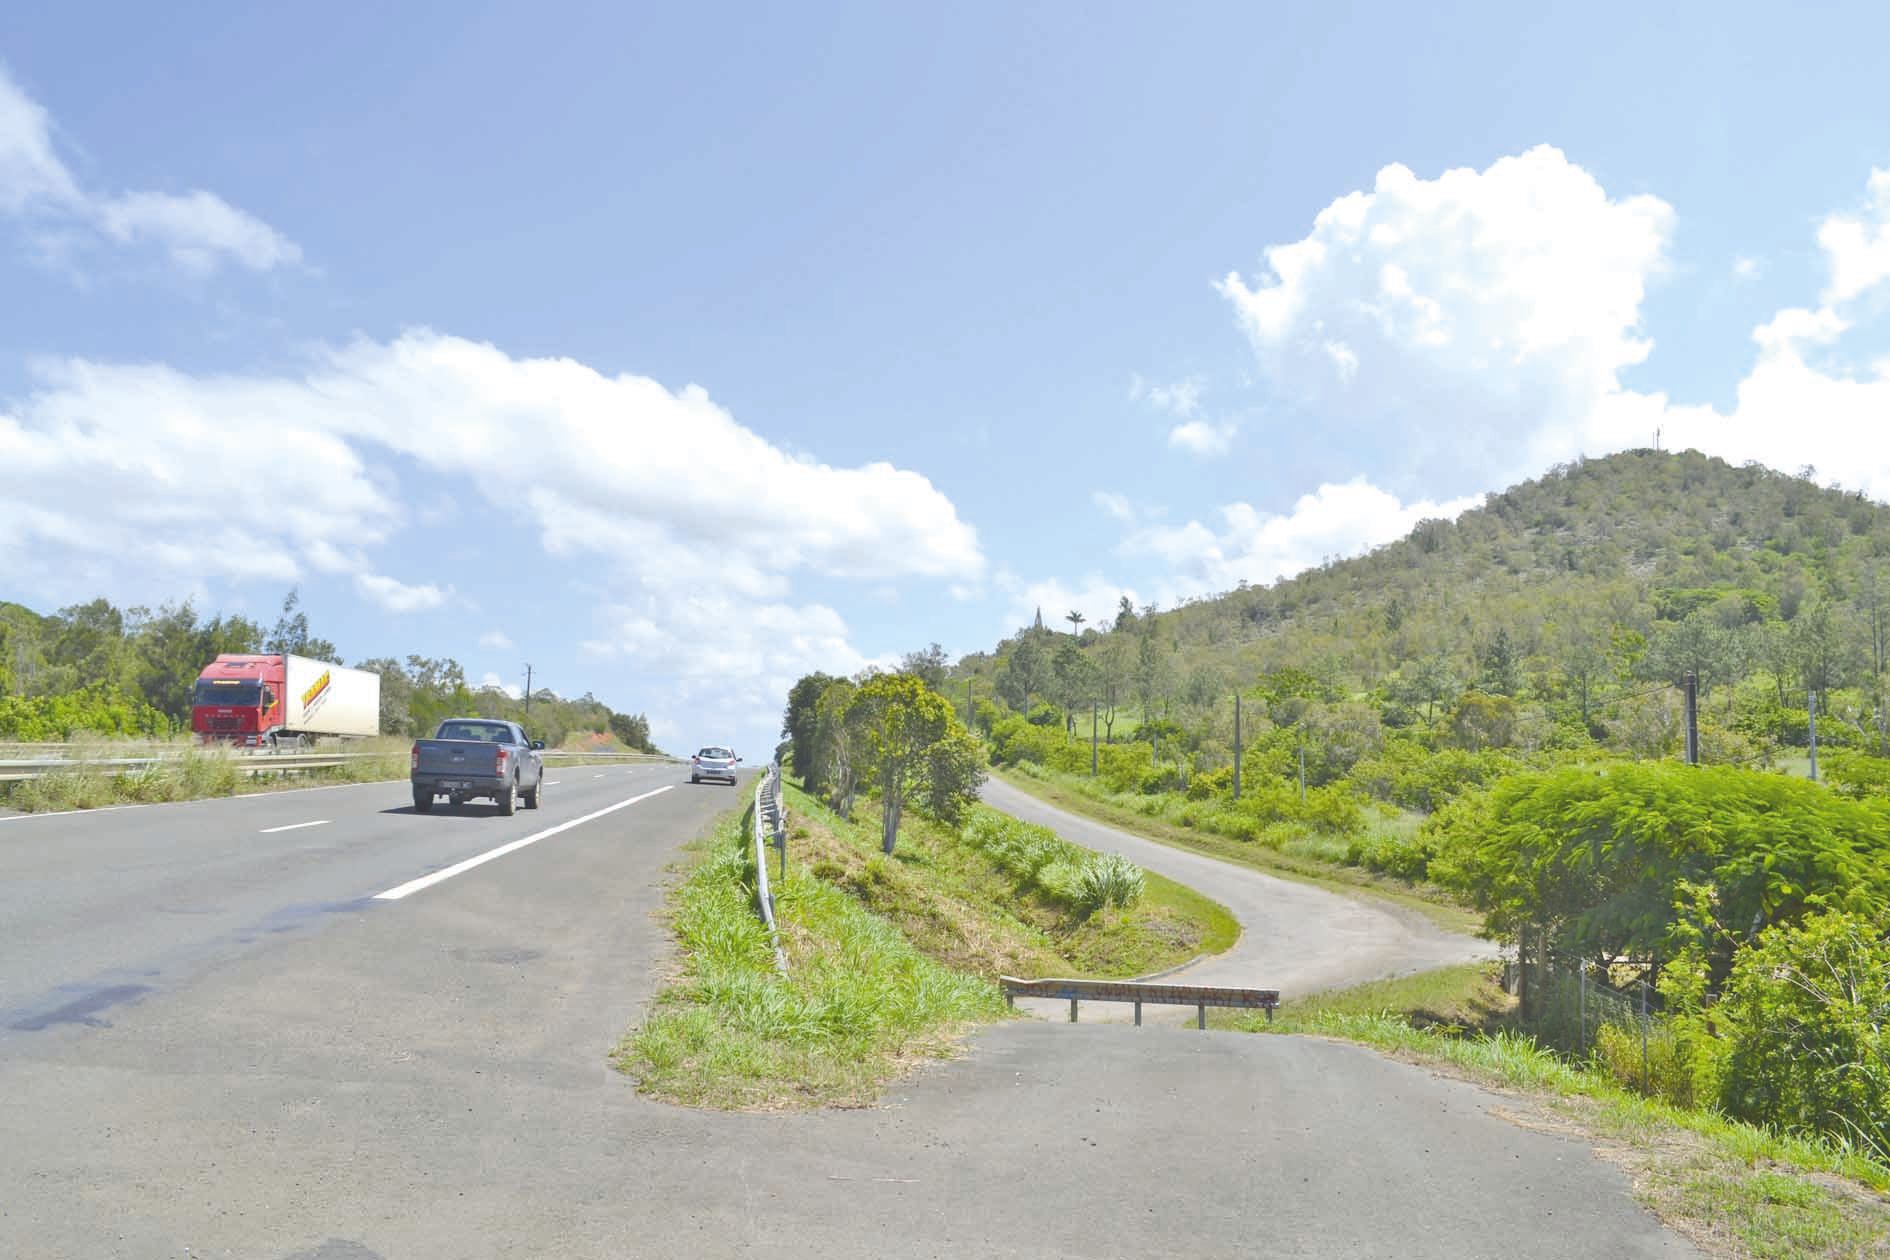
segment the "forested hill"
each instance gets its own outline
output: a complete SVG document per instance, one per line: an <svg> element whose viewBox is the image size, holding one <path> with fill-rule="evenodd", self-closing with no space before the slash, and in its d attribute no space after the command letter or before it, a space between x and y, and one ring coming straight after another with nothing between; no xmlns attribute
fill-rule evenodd
<svg viewBox="0 0 1890 1260"><path fill-rule="evenodd" d="M188 601L155 610L117 607L102 598L43 616L17 603L0 601L0 740L62 740L85 734L158 737L189 731L191 690L203 666L222 653L290 652L331 661L345 660L331 642L313 635L297 594L290 592L272 628L238 615L201 617ZM549 744L615 742L633 750L654 751L647 719L641 714L618 713L588 694L572 700L547 689L535 689L530 708L497 688L469 685L459 663L411 654L404 659L374 658L347 662L381 675L381 733L400 736L429 733L442 717L467 714L520 721Z"/></svg>
<svg viewBox="0 0 1890 1260"><path fill-rule="evenodd" d="M1088 698L1202 727L1205 744L1216 744L1210 711L1232 691L1289 670L1328 700L1370 699L1388 726L1450 714L1466 695L1505 697L1538 721L1585 729L1589 736L1637 752L1617 703L1625 694L1696 672L1708 700L1725 688L1715 722L1751 744L1769 738L1795 743L1786 710L1803 719L1804 691L1837 692L1835 720L1874 725L1888 609L1879 610L1881 578L1890 575L1890 508L1811 480L1698 455L1641 450L1577 462L1498 494L1455 521L1424 521L1407 537L1358 558L1336 561L1270 586L1250 586L1162 611L1122 609L1113 625L1081 634L1025 630L990 655L966 658L957 675L975 674L1013 708L1042 701L1067 709L1088 709ZM1065 610L1045 609L1052 627Z"/></svg>

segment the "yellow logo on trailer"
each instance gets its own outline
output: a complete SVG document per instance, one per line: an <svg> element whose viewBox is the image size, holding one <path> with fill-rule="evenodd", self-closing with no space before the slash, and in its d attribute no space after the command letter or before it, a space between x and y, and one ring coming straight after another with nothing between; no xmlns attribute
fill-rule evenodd
<svg viewBox="0 0 1890 1260"><path fill-rule="evenodd" d="M324 697L331 683L331 671L326 671L302 694L302 707L305 715Z"/></svg>

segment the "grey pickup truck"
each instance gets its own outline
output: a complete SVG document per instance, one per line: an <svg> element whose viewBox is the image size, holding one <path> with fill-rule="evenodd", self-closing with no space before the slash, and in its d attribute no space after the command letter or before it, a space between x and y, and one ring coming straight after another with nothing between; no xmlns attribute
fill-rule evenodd
<svg viewBox="0 0 1890 1260"><path fill-rule="evenodd" d="M493 799L502 815L514 815L521 797L526 808L539 809L543 793L542 741L530 741L516 723L485 719L449 719L441 723L433 738L416 740L411 751L410 774L414 810L421 813L430 812L436 798L443 795L455 806L474 798Z"/></svg>

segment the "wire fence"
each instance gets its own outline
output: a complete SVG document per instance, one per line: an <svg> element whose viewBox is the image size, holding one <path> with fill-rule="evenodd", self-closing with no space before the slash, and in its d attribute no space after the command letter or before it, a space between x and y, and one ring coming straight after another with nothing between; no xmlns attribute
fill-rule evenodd
<svg viewBox="0 0 1890 1260"><path fill-rule="evenodd" d="M1653 980L1653 964L1631 960L1604 967L1592 961L1551 954L1505 960L1504 988L1520 998L1517 1021L1541 1043L1575 1058L1603 1057L1616 1074L1650 1092L1664 1056L1666 1039L1660 1020L1662 1004Z"/></svg>

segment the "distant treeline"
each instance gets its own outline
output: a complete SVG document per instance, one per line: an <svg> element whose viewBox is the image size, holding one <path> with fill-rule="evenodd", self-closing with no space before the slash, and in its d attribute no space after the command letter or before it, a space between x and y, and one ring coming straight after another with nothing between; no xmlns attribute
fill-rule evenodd
<svg viewBox="0 0 1890 1260"><path fill-rule="evenodd" d="M0 602L0 740L63 740L86 734L162 737L189 730L191 689L203 666L222 653L294 653L325 660L342 660L333 642L314 636L297 593L291 590L274 625L267 628L240 615L201 617L190 602L121 609L102 598L43 616L15 603ZM555 748L573 737L613 738L632 750L655 751L644 715L617 713L589 694L569 700L543 688L534 692L529 706L493 687L470 687L457 661L410 655L403 661L377 657L351 663L381 675L381 733L404 736L430 731L444 716L470 714L518 721Z"/></svg>

